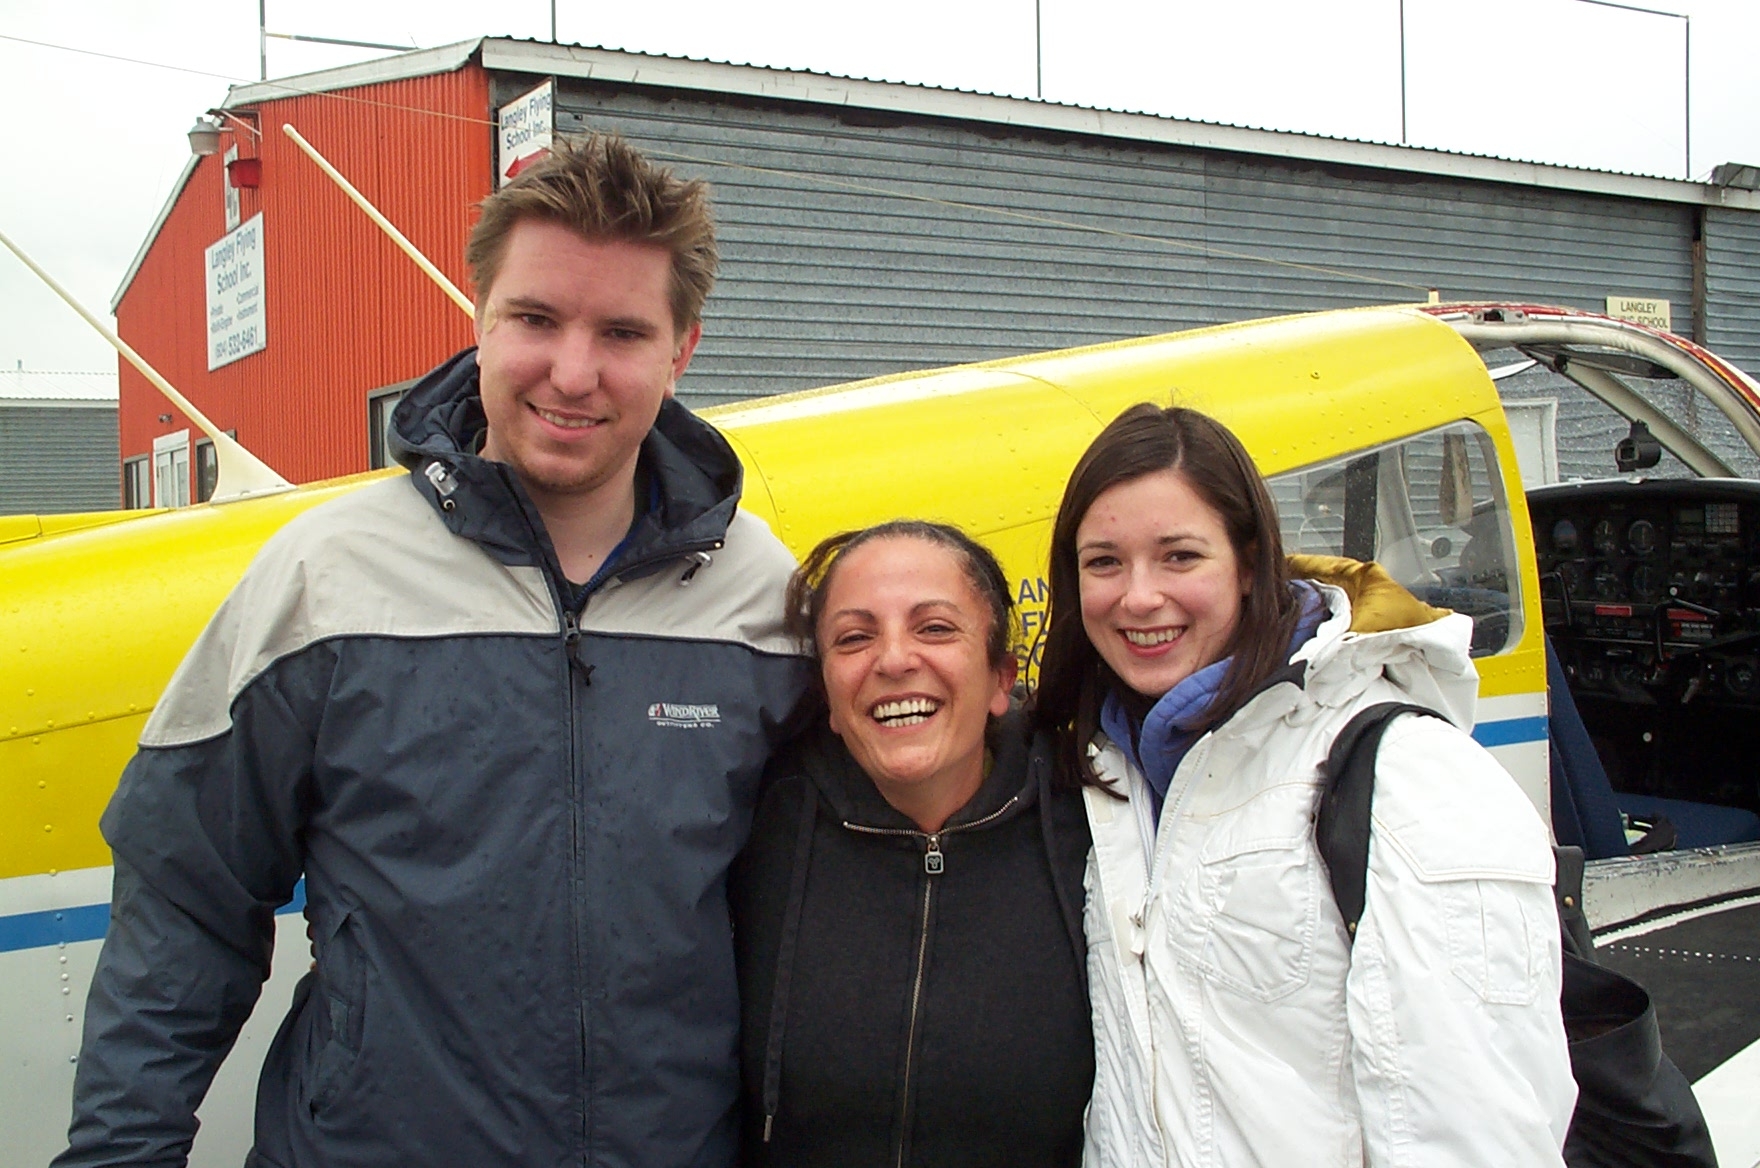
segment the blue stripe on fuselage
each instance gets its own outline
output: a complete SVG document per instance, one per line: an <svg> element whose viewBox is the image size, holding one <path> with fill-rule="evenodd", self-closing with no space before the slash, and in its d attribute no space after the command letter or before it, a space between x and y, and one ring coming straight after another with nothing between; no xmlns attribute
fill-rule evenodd
<svg viewBox="0 0 1760 1168"><path fill-rule="evenodd" d="M101 903L4 916L0 916L0 953L101 939L107 931L111 906ZM302 912L306 904L304 878L296 884L292 899L277 911L277 915Z"/></svg>
<svg viewBox="0 0 1760 1168"><path fill-rule="evenodd" d="M109 920L109 904L93 904L0 917L0 953L99 939L105 935ZM1472 731L1472 737L1487 749L1547 739L1547 718L1543 715L1478 723ZM292 899L277 911L277 915L302 912L307 901L303 877L296 885Z"/></svg>
<svg viewBox="0 0 1760 1168"><path fill-rule="evenodd" d="M1529 742L1544 741L1548 738L1547 716L1542 715L1479 723L1473 728L1472 737L1487 749Z"/></svg>

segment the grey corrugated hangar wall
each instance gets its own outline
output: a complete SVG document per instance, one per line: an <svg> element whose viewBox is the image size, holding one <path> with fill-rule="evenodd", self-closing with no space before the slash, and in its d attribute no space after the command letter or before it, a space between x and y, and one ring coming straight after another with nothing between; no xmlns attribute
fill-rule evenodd
<svg viewBox="0 0 1760 1168"><path fill-rule="evenodd" d="M713 183L724 255L721 280L707 310L704 341L680 392L693 406L894 373L1292 312L1424 299L1432 287L1445 299L1514 299L1602 310L1609 294L1671 300L1675 331L1692 336L1694 206L1378 170L1343 168L1207 150L838 107L685 94L559 78L555 118L560 133L614 129L681 172ZM1760 348L1760 308L1750 302L1719 325L1733 352ZM497 74L494 100L505 103L531 86L530 76ZM1749 241L1746 279L1753 290L1755 242ZM1746 231L1760 215L1731 213Z"/></svg>
<svg viewBox="0 0 1760 1168"><path fill-rule="evenodd" d="M1752 375L1760 376L1760 213L1707 207L1704 221L1706 328L1703 341L1712 349Z"/></svg>
<svg viewBox="0 0 1760 1168"><path fill-rule="evenodd" d="M53 514L111 509L118 506L120 498L117 408L111 404L0 401L0 515L27 514Z"/></svg>

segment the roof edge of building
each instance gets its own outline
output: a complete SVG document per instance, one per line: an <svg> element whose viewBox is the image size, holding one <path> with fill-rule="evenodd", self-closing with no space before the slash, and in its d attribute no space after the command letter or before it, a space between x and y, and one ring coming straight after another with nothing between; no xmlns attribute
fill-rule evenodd
<svg viewBox="0 0 1760 1168"><path fill-rule="evenodd" d="M200 162L200 157L191 155L187 160L180 174L173 184L165 200L123 276L110 301L110 311L114 316L152 247Z"/></svg>
<svg viewBox="0 0 1760 1168"><path fill-rule="evenodd" d="M1697 182L1287 131L1262 129L915 84L841 77L827 73L499 37L483 37L296 76L232 86L223 108L451 72L480 54L483 68L905 114L1218 151L1326 165L1349 166L1698 206L1760 211L1760 193ZM189 159L111 299L115 313L200 159Z"/></svg>
<svg viewBox="0 0 1760 1168"><path fill-rule="evenodd" d="M1270 130L914 84L846 78L823 73L504 38L483 38L482 63L486 69L575 77L586 79L981 122L1021 128L1197 148L1323 164L1353 166L1657 201L1760 211L1760 192L1741 191L1689 180L1638 175L1279 130Z"/></svg>
<svg viewBox="0 0 1760 1168"><path fill-rule="evenodd" d="M486 39L475 38L424 49L419 49L345 66L275 79L232 86L222 108L237 108L261 102L331 92L342 89L453 72L469 62Z"/></svg>
<svg viewBox="0 0 1760 1168"><path fill-rule="evenodd" d="M117 410L119 405L118 399L114 398L103 399L91 398L16 398L0 397L0 408L12 409L17 408L94 409Z"/></svg>

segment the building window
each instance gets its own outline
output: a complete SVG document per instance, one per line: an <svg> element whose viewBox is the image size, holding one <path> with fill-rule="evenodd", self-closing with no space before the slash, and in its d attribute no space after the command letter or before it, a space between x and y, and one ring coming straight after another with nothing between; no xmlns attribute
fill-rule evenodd
<svg viewBox="0 0 1760 1168"><path fill-rule="evenodd" d="M369 391L367 398L367 419L370 469L381 469L393 465L389 450L389 428L392 414L397 404L416 382L411 380Z"/></svg>
<svg viewBox="0 0 1760 1168"><path fill-rule="evenodd" d="M123 466L123 505L125 509L143 509L152 507L151 488L151 457L146 454L125 459Z"/></svg>
<svg viewBox="0 0 1760 1168"><path fill-rule="evenodd" d="M212 498L217 485L219 471L216 446L210 439L205 437L196 441L195 452L196 502L207 502ZM225 432L228 437L236 439L236 429L229 429Z"/></svg>
<svg viewBox="0 0 1760 1168"><path fill-rule="evenodd" d="M205 502L212 498L218 477L217 453L213 442L206 437L197 441L195 448L196 488L196 501Z"/></svg>
<svg viewBox="0 0 1760 1168"><path fill-rule="evenodd" d="M190 454L189 431L183 430L155 438L153 457L153 507L186 507L190 501Z"/></svg>

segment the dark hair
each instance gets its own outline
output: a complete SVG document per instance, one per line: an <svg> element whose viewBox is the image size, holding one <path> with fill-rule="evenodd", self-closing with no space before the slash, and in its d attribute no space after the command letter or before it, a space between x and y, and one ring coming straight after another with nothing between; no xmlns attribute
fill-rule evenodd
<svg viewBox="0 0 1760 1168"><path fill-rule="evenodd" d="M893 538L913 539L946 549L956 558L970 583L989 610L991 621L986 640L987 662L991 668L999 667L1014 646L1013 601L1008 579L992 551L953 525L927 521L902 519L833 535L820 542L808 555L788 582L785 604L785 629L818 659L816 634L832 579L843 557L855 548L877 540Z"/></svg>
<svg viewBox="0 0 1760 1168"><path fill-rule="evenodd" d="M1235 712L1261 683L1284 664L1300 609L1291 593L1276 509L1263 479L1245 448L1226 427L1196 410L1143 403L1126 409L1094 439L1071 473L1055 522L1050 553L1048 618L1033 721L1055 734L1060 779L1073 783L1098 783L1085 749L1098 730L1100 709L1110 689L1123 686L1088 639L1082 621L1076 539L1078 527L1097 498L1114 486L1160 471L1175 470L1221 519L1232 548L1250 582L1234 638L1227 650L1234 658L1203 725L1216 725Z"/></svg>
<svg viewBox="0 0 1760 1168"><path fill-rule="evenodd" d="M649 244L664 248L671 256L669 302L675 330L681 331L698 322L718 268L718 249L706 182L681 179L648 161L640 152L616 134L595 134L580 138L557 138L549 153L481 202L479 216L464 251L480 309L496 279L512 229L523 220L555 222L587 238Z"/></svg>

